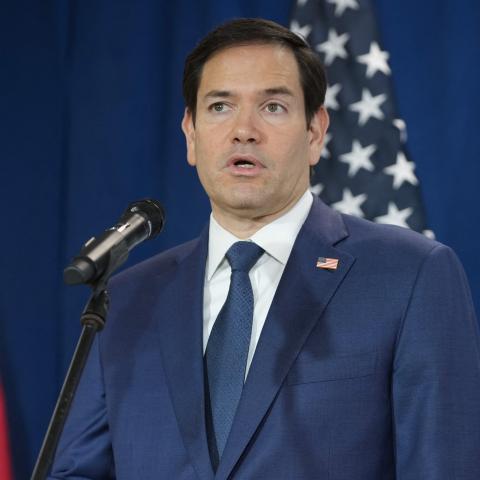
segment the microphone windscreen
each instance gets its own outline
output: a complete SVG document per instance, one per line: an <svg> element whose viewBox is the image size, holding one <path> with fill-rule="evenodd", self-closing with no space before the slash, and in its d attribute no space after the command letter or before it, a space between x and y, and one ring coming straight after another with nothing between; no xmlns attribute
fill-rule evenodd
<svg viewBox="0 0 480 480"><path fill-rule="evenodd" d="M122 217L123 219L132 213L142 214L149 223L150 227L150 232L147 239L151 239L157 236L163 229L165 222L165 211L160 203L156 200L147 198L133 202L127 208Z"/></svg>

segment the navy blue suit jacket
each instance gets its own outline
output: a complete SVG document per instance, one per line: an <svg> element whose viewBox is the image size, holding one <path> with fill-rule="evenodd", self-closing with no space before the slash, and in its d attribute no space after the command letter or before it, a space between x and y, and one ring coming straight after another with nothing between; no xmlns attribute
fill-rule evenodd
<svg viewBox="0 0 480 480"><path fill-rule="evenodd" d="M215 477L209 459L205 428L202 346L203 287L208 240L207 229L200 238L163 253L120 274L111 283L111 310L107 324L94 346L60 444L50 479L198 480L227 479L283 480L480 480L480 353L478 328L464 272L450 249L405 229L379 225L336 213L317 200L298 236L266 320L219 469ZM316 268L317 257L339 258L337 271Z"/></svg>

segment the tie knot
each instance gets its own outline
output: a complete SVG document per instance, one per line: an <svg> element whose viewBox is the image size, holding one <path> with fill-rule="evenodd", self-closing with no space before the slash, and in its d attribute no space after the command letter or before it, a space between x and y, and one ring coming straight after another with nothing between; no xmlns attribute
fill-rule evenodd
<svg viewBox="0 0 480 480"><path fill-rule="evenodd" d="M245 241L240 241L233 244L226 253L226 257L231 267L232 271L237 270L243 271L248 273L263 253L265 251L259 246L253 242Z"/></svg>

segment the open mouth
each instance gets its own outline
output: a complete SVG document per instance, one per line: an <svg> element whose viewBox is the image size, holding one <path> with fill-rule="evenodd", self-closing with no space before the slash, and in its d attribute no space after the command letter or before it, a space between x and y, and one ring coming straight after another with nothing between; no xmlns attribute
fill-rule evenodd
<svg viewBox="0 0 480 480"><path fill-rule="evenodd" d="M237 154L231 156L227 164L228 167L243 169L248 170L246 169L263 168L264 166L255 156L246 154Z"/></svg>
<svg viewBox="0 0 480 480"><path fill-rule="evenodd" d="M237 159L239 160L234 160L233 165L240 168L247 168L245 169L251 168L255 168L256 165L252 162L248 160L244 159Z"/></svg>

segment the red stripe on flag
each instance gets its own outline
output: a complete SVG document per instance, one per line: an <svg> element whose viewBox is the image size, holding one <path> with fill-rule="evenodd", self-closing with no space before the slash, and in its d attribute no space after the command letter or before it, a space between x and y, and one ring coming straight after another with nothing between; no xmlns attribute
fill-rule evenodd
<svg viewBox="0 0 480 480"><path fill-rule="evenodd" d="M339 260L337 259L331 258L319 257L317 261L316 267L318 268L325 269L336 270L338 266Z"/></svg>
<svg viewBox="0 0 480 480"><path fill-rule="evenodd" d="M11 467L10 452L8 438L8 433L6 413L4 394L3 389L0 383L0 480L13 480L12 468Z"/></svg>

